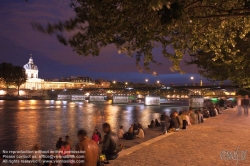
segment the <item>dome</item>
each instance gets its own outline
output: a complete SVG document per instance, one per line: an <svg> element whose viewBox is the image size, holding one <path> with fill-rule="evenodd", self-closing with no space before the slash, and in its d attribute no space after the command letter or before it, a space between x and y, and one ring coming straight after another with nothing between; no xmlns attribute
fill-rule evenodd
<svg viewBox="0 0 250 166"><path fill-rule="evenodd" d="M30 57L29 62L23 66L24 68L25 69L38 70L38 67L33 63L33 59L34 58Z"/></svg>

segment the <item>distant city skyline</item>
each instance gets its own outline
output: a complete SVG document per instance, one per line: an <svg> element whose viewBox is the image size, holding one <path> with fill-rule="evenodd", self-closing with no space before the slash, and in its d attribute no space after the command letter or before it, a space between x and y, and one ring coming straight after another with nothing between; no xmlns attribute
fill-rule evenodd
<svg viewBox="0 0 250 166"><path fill-rule="evenodd" d="M6 62L21 66L27 63L31 53L33 55L34 63L38 66L39 72L39 78L57 78L75 76L88 76L94 79L98 79L100 78L108 80L138 82L144 82L147 78L149 83L154 83L159 80L162 84L169 84L173 83L178 84L191 83L190 77L195 77L192 81L197 83L202 79L204 83L209 82L204 78L202 78L198 73L196 66L186 66L183 60L181 63L181 67L187 74L172 73L169 69L171 65L171 62L162 56L158 48L154 50L155 59L163 64L160 66L154 65L150 65L150 72L144 71L140 74L135 64L135 59L122 54L118 54L118 50L112 45L102 49L100 55L97 57L88 56L88 57L79 56L69 47L64 46L58 42L55 36L49 36L33 30L30 23L34 20L46 24L48 21L52 23L74 16L74 14L69 6L67 1L45 0L41 1L37 0L25 2L20 0L12 0L11 2L7 0L3 0L0 5L0 18L4 24L0 24L0 50L1 54L0 63ZM153 76L153 72L157 72L157 76ZM184 58L187 60L188 56Z"/></svg>

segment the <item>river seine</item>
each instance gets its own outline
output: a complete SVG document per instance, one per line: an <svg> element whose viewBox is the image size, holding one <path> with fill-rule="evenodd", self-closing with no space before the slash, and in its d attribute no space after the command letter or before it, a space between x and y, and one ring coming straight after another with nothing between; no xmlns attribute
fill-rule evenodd
<svg viewBox="0 0 250 166"><path fill-rule="evenodd" d="M112 105L110 101L98 103L78 102L48 100L0 100L0 153L4 150L30 150L34 144L38 143L41 147L42 150L55 149L55 144L59 137L64 137L68 134L72 140L74 146L77 141L76 132L83 128L87 130L89 138L97 127L102 134L101 127L102 123L106 122L110 123L113 131L117 132L120 125L124 126L125 132L133 122L140 122L145 129L152 119L160 118L160 114L164 111L168 113L175 110L178 111L188 109L188 107L182 104L154 106L145 106L139 103L129 104Z"/></svg>

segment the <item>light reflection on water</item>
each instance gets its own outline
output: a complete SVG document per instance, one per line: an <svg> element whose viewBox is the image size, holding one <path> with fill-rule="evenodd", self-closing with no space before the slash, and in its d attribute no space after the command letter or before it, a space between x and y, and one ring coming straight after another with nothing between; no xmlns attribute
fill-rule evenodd
<svg viewBox="0 0 250 166"><path fill-rule="evenodd" d="M74 144L77 142L76 134L79 129L83 128L87 130L89 136L91 136L94 129L96 126L101 132L101 125L105 122L111 123L112 130L118 131L120 125L123 125L126 131L133 122L140 122L145 127L149 124L152 119L158 118L163 111L168 112L175 110L179 111L188 108L183 106L179 107L172 107L164 105L158 106L145 106L141 104L113 105L109 101L104 103L72 102L68 101L40 100L32 100L6 101L0 100L0 151L5 150L25 150L30 149L35 143L39 143L44 150L55 149L55 144L58 138L66 135L70 136Z"/></svg>

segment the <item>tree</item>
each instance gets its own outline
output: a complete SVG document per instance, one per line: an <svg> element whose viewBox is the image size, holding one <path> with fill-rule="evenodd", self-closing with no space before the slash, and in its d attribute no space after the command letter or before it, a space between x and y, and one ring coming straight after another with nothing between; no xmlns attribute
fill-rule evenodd
<svg viewBox="0 0 250 166"><path fill-rule="evenodd" d="M224 62L225 51L231 57L237 59L236 55L239 50L235 49L236 42L235 38L239 36L242 40L250 30L250 0L191 0L187 1L183 0L107 0L72 0L70 5L75 12L76 16L66 21L50 24L44 26L36 22L31 23L34 28L44 33L51 35L55 34L60 42L66 45L70 45L79 55L89 56L88 55L98 56L101 48L111 44L115 44L120 52L126 53L131 56L135 56L137 66L143 57L144 67L148 69L150 62L157 63L155 60L156 55L153 55L152 50L157 46L161 47L163 56L168 58L173 62L172 71L181 71L178 63L182 60L185 53L194 53L200 50L207 52L214 52L214 59L220 59ZM169 46L174 49L174 53L170 53L167 47Z"/></svg>
<svg viewBox="0 0 250 166"><path fill-rule="evenodd" d="M14 68L12 64L11 63L7 63L3 62L4 63L0 64L0 77L2 82L3 82L7 89L8 90L11 85L13 85L14 80L13 77L13 70Z"/></svg>
<svg viewBox="0 0 250 166"><path fill-rule="evenodd" d="M14 80L13 78L13 83L16 87L17 85L18 93L18 97L19 95L19 90L21 85L25 83L27 79L27 74L26 76L25 69L22 67L18 66L14 66L14 70L12 71L14 71L13 76Z"/></svg>
<svg viewBox="0 0 250 166"><path fill-rule="evenodd" d="M5 63L0 64L0 78L1 80L5 85L7 89L8 90L11 85L13 85L17 86L18 90L18 96L19 94L19 89L22 84L26 82L27 77L25 73L25 69L22 67L18 66L14 66L10 63Z"/></svg>
<svg viewBox="0 0 250 166"><path fill-rule="evenodd" d="M216 55L214 51L206 52L202 50L201 50L194 54L191 54L191 61L187 63L190 64L196 64L199 70L199 73L203 76L211 80L220 81L222 81L229 80L243 88L249 88L250 86L250 58L249 54L250 50L250 33L248 33L243 40L239 37L236 37L235 40L236 42L235 49L239 50L236 54L235 56L230 56L232 55L225 51L220 52L224 55L222 57L216 58ZM232 50L232 46L228 48ZM238 34L240 33L239 31Z"/></svg>

